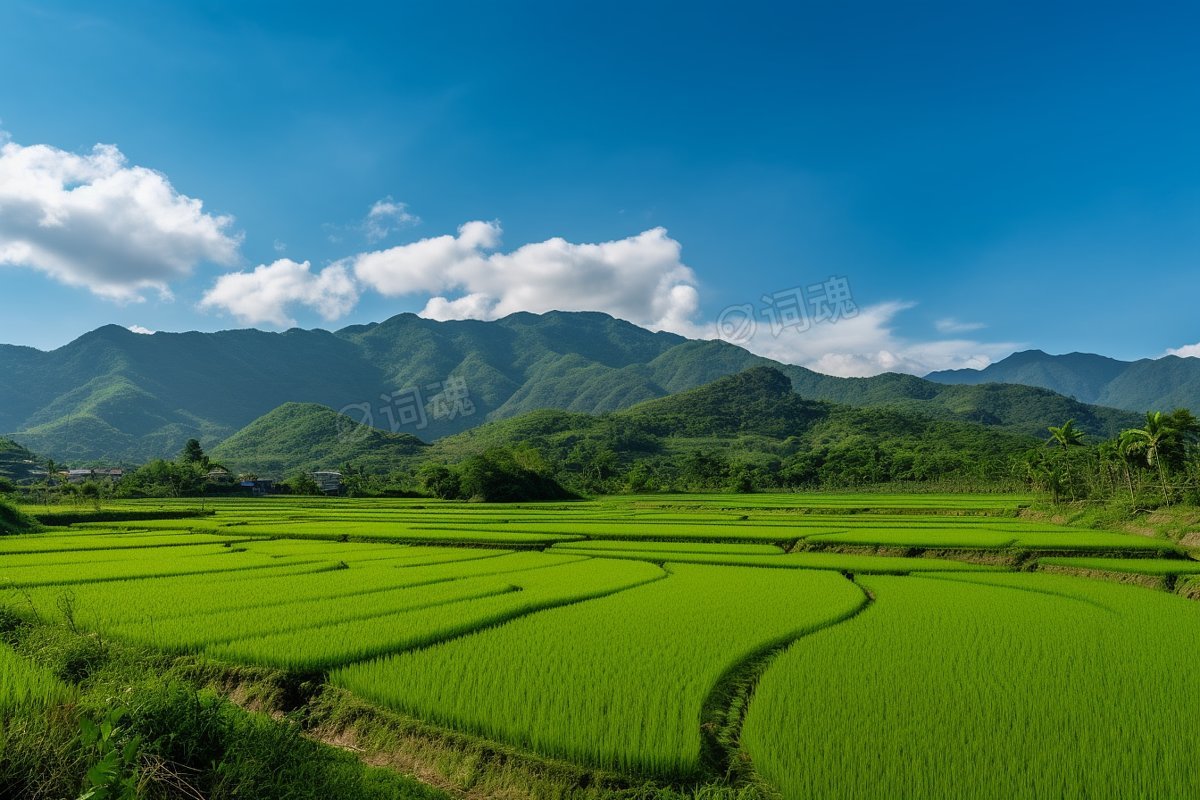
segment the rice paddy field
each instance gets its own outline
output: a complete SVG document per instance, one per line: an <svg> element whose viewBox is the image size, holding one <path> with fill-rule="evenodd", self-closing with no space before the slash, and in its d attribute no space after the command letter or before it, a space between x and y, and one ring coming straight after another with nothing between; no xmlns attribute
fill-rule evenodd
<svg viewBox="0 0 1200 800"><path fill-rule="evenodd" d="M635 787L751 786L782 798L899 797L1192 797L1200 795L1200 747L1189 733L1200 712L1200 604L1172 592L1178 578L1200 575L1200 562L1171 540L1037 522L1021 512L1028 499L1009 495L766 494L637 496L583 502L507 505L279 497L210 501L130 501L105 505L105 519L0 539L0 604L14 615L229 669L248 665L336 687L427 730L473 737L548 763L565 762ZM0 713L71 703L73 688L0 644ZM1105 581L1107 574L1152 578L1153 587ZM173 519L136 519L150 511L178 514Z"/></svg>

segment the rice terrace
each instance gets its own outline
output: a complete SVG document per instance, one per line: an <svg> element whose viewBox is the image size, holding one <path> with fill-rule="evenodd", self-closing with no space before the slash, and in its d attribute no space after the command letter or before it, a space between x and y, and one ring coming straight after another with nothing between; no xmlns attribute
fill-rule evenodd
<svg viewBox="0 0 1200 800"><path fill-rule="evenodd" d="M202 684L246 706L294 720L306 738L338 745L372 763L406 765L449 793L503 791L518 780L535 796L669 795L819 797L857 796L1186 797L1200 791L1191 737L1180 736L1200 709L1200 664L1186 656L1200 648L1199 563L1169 540L1033 521L1019 515L1030 499L1019 495L815 494L629 496L577 503L459 504L420 500L238 499L114 502L104 513L115 521L85 522L0 539L9 632L31 621L65 627L77 638L54 655L82 674L104 658L154 658L176 681ZM38 638L28 631L2 650L3 710L36 715L75 700L72 682L18 655Z"/></svg>

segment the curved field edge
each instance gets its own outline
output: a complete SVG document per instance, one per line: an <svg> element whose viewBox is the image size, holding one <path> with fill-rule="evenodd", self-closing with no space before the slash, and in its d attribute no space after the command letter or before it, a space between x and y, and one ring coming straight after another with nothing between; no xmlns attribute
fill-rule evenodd
<svg viewBox="0 0 1200 800"><path fill-rule="evenodd" d="M1200 610L1177 597L1135 588L1050 575L1012 574L980 576L871 577L866 582L877 596L873 612L804 639L776 660L763 676L750 706L742 741L758 772L789 798L864 796L1046 797L1195 796L1200 780L1191 768L1195 745L1182 734L1200 709L1193 687L1200 685L1200 666L1186 656L1200 645Z"/></svg>
<svg viewBox="0 0 1200 800"><path fill-rule="evenodd" d="M671 577L605 599L552 611L449 643L335 671L331 680L361 696L423 719L546 754L627 774L680 782L695 781L703 772L703 709L719 680L747 658L856 610L863 602L862 592L837 573L670 564Z"/></svg>
<svg viewBox="0 0 1200 800"><path fill-rule="evenodd" d="M716 682L704 703L702 712L703 762L708 769L732 785L754 787L773 796L777 790L766 782L755 769L750 757L741 744L743 726L758 683L776 658L805 638L849 621L868 610L874 601L874 595L851 578L851 582L862 592L862 602L856 607L818 627L802 630L772 643L766 643L756 652L750 654L741 662L731 666Z"/></svg>

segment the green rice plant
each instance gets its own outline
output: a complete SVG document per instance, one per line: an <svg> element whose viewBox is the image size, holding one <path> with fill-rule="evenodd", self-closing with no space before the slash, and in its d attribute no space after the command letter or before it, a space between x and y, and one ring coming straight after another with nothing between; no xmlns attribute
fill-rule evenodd
<svg viewBox="0 0 1200 800"><path fill-rule="evenodd" d="M1033 500L1031 496L1008 494L910 494L855 492L810 492L804 493L718 494L685 494L661 496L649 495L622 498L627 502L643 507L651 507L744 508L848 509L912 509L990 511L1012 510L1030 504Z"/></svg>
<svg viewBox="0 0 1200 800"><path fill-rule="evenodd" d="M1200 562L1187 559L1168 559L1134 558L1130 559L1097 557L1086 558L1043 558L1038 561L1039 565L1063 567L1084 570L1091 570L1157 576L1200 574Z"/></svg>
<svg viewBox="0 0 1200 800"><path fill-rule="evenodd" d="M996 571L1003 567L932 558L911 558L832 553L806 552L770 556L642 550L590 550L571 547L554 547L553 552L566 554L591 555L602 558L630 559L661 563L667 562L750 567L829 570L842 572L872 574L907 574L913 572L965 571Z"/></svg>
<svg viewBox="0 0 1200 800"><path fill-rule="evenodd" d="M512 544L546 544L569 539L574 537L552 533L501 529L493 530L426 527L401 523L369 522L316 522L298 521L285 524L276 523L250 524L236 528L240 534L269 537L335 539L342 537L387 539L399 541L438 542L493 545Z"/></svg>
<svg viewBox="0 0 1200 800"><path fill-rule="evenodd" d="M642 541L612 540L585 540L551 546L550 551L569 549L575 551L587 551L602 554L609 551L628 552L650 551L672 553L759 555L783 555L783 549L775 545L761 544Z"/></svg>
<svg viewBox="0 0 1200 800"><path fill-rule="evenodd" d="M741 740L756 769L787 798L882 797L1029 798L1194 797L1200 794L1200 773L1195 768L1195 744L1187 733L1200 711L1200 663L1190 656L1200 648L1200 612L1193 603L1169 594L1116 584L1042 574L1000 574L946 578L872 577L865 581L877 600L856 618L798 641L769 666L753 694Z"/></svg>
<svg viewBox="0 0 1200 800"><path fill-rule="evenodd" d="M58 679L52 672L21 657L6 644L0 642L0 715L7 715L33 707L38 707L68 702L74 695L74 690Z"/></svg>
<svg viewBox="0 0 1200 800"><path fill-rule="evenodd" d="M75 599L77 625L102 632L131 624L153 627L182 616L216 615L227 612L254 613L297 601L321 602L354 595L367 604L373 593L487 576L498 576L579 561L580 557L534 553L517 553L487 558L398 566L390 562L370 562L339 569L329 562L277 566L269 570L197 574L171 577L139 579L70 586L45 586L10 593L9 604L19 609L31 601L39 614L50 619L60 619L59 600L67 589Z"/></svg>
<svg viewBox="0 0 1200 800"><path fill-rule="evenodd" d="M702 542L743 541L772 543L794 539L801 535L784 526L759 526L744 522L700 523L664 521L649 523L634 521L599 521L587 522L565 519L560 521L540 523L525 523L501 526L490 524L476 528L460 523L447 523L414 527L414 532L422 531L434 533L447 540L471 541L476 537L509 535L514 536L544 537L547 542L577 540L587 538L606 539L698 541Z"/></svg>
<svg viewBox="0 0 1200 800"><path fill-rule="evenodd" d="M160 577L189 574L214 573L251 569L266 570L289 562L237 549L206 545L204 552L193 554L181 554L178 548L156 548L152 550L130 550L130 559L79 563L53 563L44 565L20 562L10 559L0 566L0 587L30 587L50 585L62 586L143 577Z"/></svg>
<svg viewBox="0 0 1200 800"><path fill-rule="evenodd" d="M369 699L436 723L508 742L541 753L627 773L673 778L692 777L700 770L702 707L724 675L751 656L852 614L866 602L863 592L838 574L670 565L671 577L601 599L540 613L454 641L337 670L330 679Z"/></svg>
<svg viewBox="0 0 1200 800"><path fill-rule="evenodd" d="M1016 537L1011 534L989 531L884 528L880 527L839 533L811 535L805 538L805 543L832 545L941 548L965 549L972 548L1001 549L1012 546Z"/></svg>
<svg viewBox="0 0 1200 800"><path fill-rule="evenodd" d="M983 529L910 529L895 527L876 527L839 533L811 535L805 538L805 542L815 544L896 547L963 549L1025 549L1070 550L1166 551L1175 550L1174 544L1165 540L1103 531L1073 530L1066 532L1000 532Z"/></svg>
<svg viewBox="0 0 1200 800"><path fill-rule="evenodd" d="M143 535L130 533L108 534L91 533L87 534L30 534L0 538L0 555L16 555L57 552L74 552L94 550L109 550L221 544L246 542L251 538L243 535L211 535L182 533Z"/></svg>
<svg viewBox="0 0 1200 800"><path fill-rule="evenodd" d="M1032 533L1019 536L1015 546L1033 549L1060 550L1089 550L1165 552L1178 550L1175 544L1167 540L1127 534L1104 531L1077 531L1070 533Z"/></svg>
<svg viewBox="0 0 1200 800"><path fill-rule="evenodd" d="M508 578L520 591L413 611L391 614L233 641L207 648L207 652L218 658L306 671L316 671L438 642L539 610L609 594L664 577L665 573L654 565L638 562L596 559L527 571Z"/></svg>
<svg viewBox="0 0 1200 800"><path fill-rule="evenodd" d="M277 634L299 629L342 624L360 620L501 595L519 590L512 583L494 577L490 578L468 578L409 587L385 589L367 594L355 593L325 598L239 608L222 612L193 613L165 619L132 622L108 628L107 633L126 640L170 651L196 651L206 646L234 640Z"/></svg>

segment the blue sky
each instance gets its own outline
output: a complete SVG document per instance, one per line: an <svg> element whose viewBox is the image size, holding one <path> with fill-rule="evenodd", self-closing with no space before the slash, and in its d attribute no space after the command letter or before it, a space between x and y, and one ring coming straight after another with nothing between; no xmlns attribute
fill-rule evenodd
<svg viewBox="0 0 1200 800"><path fill-rule="evenodd" d="M1193 41L1200 15L1195 4L989 3L652 4L363 4L351 10L296 3L49 3L6 3L0 10L0 125L10 167L0 166L0 341L51 348L109 321L154 330L342 326L411 311L437 317L496 316L518 308L595 307L649 326L708 336L724 307L749 305L760 318L752 350L844 375L977 364L1026 347L1143 358L1200 342L1194 305L1200 294L1200 59ZM849 279L858 316L770 336L762 297L832 277ZM75 171L47 190L44 178L70 162ZM95 179L106 189L68 198Z"/></svg>

